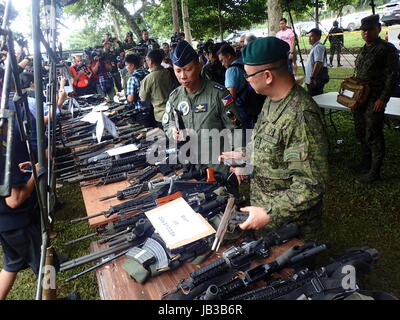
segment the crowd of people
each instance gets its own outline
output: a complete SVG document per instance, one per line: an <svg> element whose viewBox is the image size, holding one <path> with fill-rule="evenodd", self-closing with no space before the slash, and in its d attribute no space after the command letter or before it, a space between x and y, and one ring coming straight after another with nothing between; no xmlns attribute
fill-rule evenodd
<svg viewBox="0 0 400 320"><path fill-rule="evenodd" d="M303 229L303 233L315 231L321 223L322 203L328 177L328 143L321 110L310 96L323 93L328 65L325 46L320 42L321 32L317 27L309 32L309 40L312 47L306 66L305 81L307 91L295 82L296 68L295 38L284 17L280 23L281 31L274 37L259 38L242 36L238 47L209 40L196 51L184 38L184 34L177 34L173 42L160 45L150 37L148 30L143 30L141 39L136 44L130 31L122 42L106 33L101 47L78 53L64 77L72 80L73 94L79 96L96 93L113 99L118 92L125 94L129 108L141 108L147 105L153 109L155 125L161 127L171 139L184 140L182 133L176 126L176 111L180 111L185 127L199 134L199 145L210 138L202 136L201 129L253 129L254 160L251 184L250 206L240 209L250 215L240 227L265 232L289 220L297 222ZM358 183L371 183L379 179L384 154L383 119L385 104L389 101L394 76L396 53L394 48L379 38L380 24L375 15L363 19L361 29L365 44L356 63L355 73L360 79L371 82L371 93L368 100L354 115L358 137L362 148L361 168L369 171ZM5 299L19 271L30 265L37 275L38 269L38 254L40 238L34 196L33 177L24 171L26 158L23 144L17 148L18 157L13 162L11 197L0 198L0 240L3 248L5 263L0 275L0 299ZM228 167L222 163L243 160L243 153L236 151L224 152L222 148L218 159L209 159L207 166L213 165L216 171L226 175L232 171L240 184L247 173L240 167ZM32 59L20 56L19 61L23 88L33 93ZM60 85L58 104L59 108L68 97L64 78ZM3 80L4 72L1 68L0 80ZM48 71L43 65L44 74ZM210 151L210 157L216 156Z"/></svg>

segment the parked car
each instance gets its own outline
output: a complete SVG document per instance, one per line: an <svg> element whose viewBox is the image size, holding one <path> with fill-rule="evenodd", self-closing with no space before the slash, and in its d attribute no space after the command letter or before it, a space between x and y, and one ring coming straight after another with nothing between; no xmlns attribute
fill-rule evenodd
<svg viewBox="0 0 400 320"><path fill-rule="evenodd" d="M371 12L367 11L363 11L365 12L360 12L354 13L344 16L338 19L339 23L340 26L344 29L350 31L358 30L360 28L361 24L361 20L365 17L371 15Z"/></svg>
<svg viewBox="0 0 400 320"><path fill-rule="evenodd" d="M315 27L315 22L311 21L304 21L302 22L294 23L294 25L295 31L298 36L302 36L306 35L309 31Z"/></svg>
<svg viewBox="0 0 400 320"><path fill-rule="evenodd" d="M387 26L389 26L400 23L400 4L396 6L395 7L394 5L392 10L387 12L382 16L381 21Z"/></svg>
<svg viewBox="0 0 400 320"><path fill-rule="evenodd" d="M387 32L386 30L386 35L385 40L386 40L391 43L400 51L400 38L399 40L400 32L400 23L399 25L395 25L389 26Z"/></svg>

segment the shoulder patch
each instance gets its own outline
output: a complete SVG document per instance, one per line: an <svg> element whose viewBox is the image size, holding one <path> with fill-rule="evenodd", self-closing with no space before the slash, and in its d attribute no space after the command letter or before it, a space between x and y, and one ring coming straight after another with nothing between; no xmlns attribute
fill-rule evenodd
<svg viewBox="0 0 400 320"><path fill-rule="evenodd" d="M218 84L214 84L213 87L218 90L221 91L225 91L226 90L224 86Z"/></svg>
<svg viewBox="0 0 400 320"><path fill-rule="evenodd" d="M234 100L230 94L228 95L222 99L223 105L226 107L230 105L230 104L234 102Z"/></svg>

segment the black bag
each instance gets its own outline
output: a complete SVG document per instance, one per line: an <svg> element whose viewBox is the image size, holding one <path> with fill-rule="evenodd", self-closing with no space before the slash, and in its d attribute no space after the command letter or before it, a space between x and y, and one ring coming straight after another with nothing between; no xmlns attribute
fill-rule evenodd
<svg viewBox="0 0 400 320"><path fill-rule="evenodd" d="M317 76L317 80L316 78L318 84L324 85L329 82L329 77L328 68L323 66ZM327 62L327 56L326 47L325 50L324 57L324 61L323 63Z"/></svg>
<svg viewBox="0 0 400 320"><path fill-rule="evenodd" d="M330 78L329 79L328 68L323 66L317 77L317 82L320 84L324 84L328 83Z"/></svg>

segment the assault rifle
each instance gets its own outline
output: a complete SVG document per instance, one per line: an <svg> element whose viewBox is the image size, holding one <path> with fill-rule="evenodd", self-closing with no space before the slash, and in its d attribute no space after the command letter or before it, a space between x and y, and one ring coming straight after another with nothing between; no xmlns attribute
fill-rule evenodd
<svg viewBox="0 0 400 320"><path fill-rule="evenodd" d="M252 262L264 258L268 256L270 247L283 243L299 234L298 226L294 224L288 224L273 232L268 233L266 237L261 239L245 243L237 247L233 247L223 252L223 257L202 268L191 273L189 278L180 281L175 288L163 294L161 298L171 300L191 300L203 293L211 284L219 285L231 279L233 275L240 271L245 271L249 269ZM179 291L183 293L175 293Z"/></svg>
<svg viewBox="0 0 400 320"><path fill-rule="evenodd" d="M130 236L125 237L124 241L120 241L113 246L112 245L108 248L98 251L92 254L87 255L65 262L60 265L60 271L63 272L87 263L115 253L129 248L138 244L149 236L155 231L153 227L148 219L139 219L129 235Z"/></svg>
<svg viewBox="0 0 400 320"><path fill-rule="evenodd" d="M359 248L351 248L342 255L334 259L334 262L324 267L313 270L306 268L299 271L287 278L276 280L264 287L232 297L231 300L278 300L313 299L339 299L350 292L354 292L358 290L357 284L352 288L345 289L342 284L342 278L348 274L344 270L345 265L354 267L357 275L369 272L378 259L378 253L376 249L365 247Z"/></svg>
<svg viewBox="0 0 400 320"><path fill-rule="evenodd" d="M303 264L311 257L327 249L330 245L326 244L319 244L312 242L310 242L302 246L294 246L281 255L274 261L270 263L260 265L246 272L244 276L238 277L220 286L214 285L210 285L207 289L206 293L200 296L198 299L203 300L227 299L246 289L261 280L270 278L272 274L281 270L287 267L292 267L296 265Z"/></svg>
<svg viewBox="0 0 400 320"><path fill-rule="evenodd" d="M107 200L116 197L120 200L129 199L135 197L141 193L150 191L159 188L164 185L170 185L173 181L195 179L201 179L207 177L207 182L215 182L214 172L212 168L207 168L209 169L194 171L190 172L179 175L175 174L171 176L162 178L156 179L136 185L131 186L119 191L115 194L108 196L103 197L98 200L102 201Z"/></svg>
<svg viewBox="0 0 400 320"><path fill-rule="evenodd" d="M109 217L114 214L122 216L134 211L149 210L159 205L158 204L157 199L176 192L178 191L188 193L186 194L197 193L210 193L219 187L218 183L212 182L205 182L173 181L172 179L172 184L164 184L159 188L155 189L148 194L136 198L114 206L111 206L109 210L101 212L97 214L71 220L71 223L74 223L88 220L95 217L102 216Z"/></svg>

